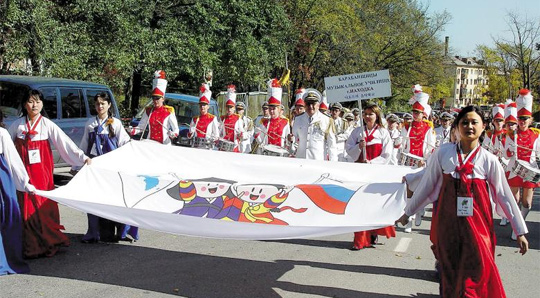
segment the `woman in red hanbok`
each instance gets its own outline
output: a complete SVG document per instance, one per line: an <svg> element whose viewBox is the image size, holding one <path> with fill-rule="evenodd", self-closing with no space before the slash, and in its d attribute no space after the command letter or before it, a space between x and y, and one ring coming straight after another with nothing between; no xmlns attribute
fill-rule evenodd
<svg viewBox="0 0 540 298"><path fill-rule="evenodd" d="M354 129L346 142L345 147L347 154L351 156L357 162L363 163L384 164L388 164L392 156L393 146L393 142L390 137L390 133L382 124L380 108L377 105L371 104L365 108L363 117L365 125ZM366 247L370 247L377 242L377 235L382 235L388 238L395 237L395 229L393 225L379 229L359 232L355 232L352 250L358 250ZM365 149L365 157L364 154L364 147Z"/></svg>
<svg viewBox="0 0 540 298"><path fill-rule="evenodd" d="M53 173L54 165L50 142L54 145L63 159L72 165L80 166L91 161L56 124L41 115L43 104L43 95L38 90L31 90L28 95L22 103L24 116L14 122L10 127L9 131L30 178L30 183L40 190L50 190L54 189ZM19 193L19 201L23 222L23 248L25 257L32 258L43 256L53 256L61 246L69 246L69 238L59 230L65 229L60 223L58 206L56 202L34 194L24 193Z"/></svg>
<svg viewBox="0 0 540 298"><path fill-rule="evenodd" d="M445 144L435 151L415 192L405 209L405 213L398 221L403 225L407 224L409 216L437 199L437 216L432 219L431 239L435 256L440 263L441 297L506 297L495 261L495 246L496 242L493 224L492 203L494 203L498 214L504 214L509 220L518 237L518 244L523 255L528 249L528 242L524 236L528 231L511 191L504 177L504 172L496 156L481 147L479 138L483 130L484 122L477 107L470 106L463 109L457 117L455 122L460 134L460 141L455 144L451 143Z"/></svg>

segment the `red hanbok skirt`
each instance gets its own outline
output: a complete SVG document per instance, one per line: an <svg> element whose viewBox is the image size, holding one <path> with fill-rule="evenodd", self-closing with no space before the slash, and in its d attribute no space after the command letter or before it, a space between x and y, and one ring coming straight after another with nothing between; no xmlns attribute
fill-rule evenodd
<svg viewBox="0 0 540 298"><path fill-rule="evenodd" d="M472 179L473 216L467 217L457 217L457 196L467 196L466 186L458 180L445 173L437 205L437 216L433 217L431 232L431 239L435 256L440 263L441 293L443 297L506 297L497 267L495 263L495 253L496 239L493 227L493 216L489 193L486 181L481 179Z"/></svg>
<svg viewBox="0 0 540 298"><path fill-rule="evenodd" d="M60 246L69 246L69 240L67 236L61 232L64 228L60 223L59 209L57 203L41 196L18 192L18 197L23 223L23 244L24 256L28 258L34 258L42 256L53 256L58 250ZM54 189L53 171L54 167L53 157L50 145L48 140L34 141L28 141L20 139L16 139L15 144L30 178L30 183L40 190L50 190ZM30 164L28 151L34 149L39 149L41 162Z"/></svg>

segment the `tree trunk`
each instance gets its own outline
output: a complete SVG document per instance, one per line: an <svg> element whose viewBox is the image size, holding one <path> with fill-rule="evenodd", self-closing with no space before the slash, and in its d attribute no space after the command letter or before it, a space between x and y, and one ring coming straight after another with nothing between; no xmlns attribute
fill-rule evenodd
<svg viewBox="0 0 540 298"><path fill-rule="evenodd" d="M140 97L141 93L142 71L143 70L137 69L133 72L131 82L132 80L131 89L131 101L130 106L132 117L136 114L138 110Z"/></svg>

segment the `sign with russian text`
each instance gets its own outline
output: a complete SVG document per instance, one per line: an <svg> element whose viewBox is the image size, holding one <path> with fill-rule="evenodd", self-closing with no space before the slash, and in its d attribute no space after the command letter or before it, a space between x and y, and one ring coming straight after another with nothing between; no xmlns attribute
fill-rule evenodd
<svg viewBox="0 0 540 298"><path fill-rule="evenodd" d="M325 87L328 103L363 100L377 98L387 97L391 96L391 84L389 72L388 70L377 71L330 77L325 78Z"/></svg>

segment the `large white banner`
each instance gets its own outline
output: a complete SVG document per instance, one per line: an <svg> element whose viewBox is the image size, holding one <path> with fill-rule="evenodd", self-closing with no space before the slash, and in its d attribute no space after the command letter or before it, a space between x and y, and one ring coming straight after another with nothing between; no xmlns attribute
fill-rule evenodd
<svg viewBox="0 0 540 298"><path fill-rule="evenodd" d="M330 77L325 77L325 87L328 103L364 100L374 98L391 97L391 83L388 69L370 72Z"/></svg>
<svg viewBox="0 0 540 298"><path fill-rule="evenodd" d="M92 165L86 166L66 185L51 191L38 191L39 194L71 207L119 222L154 230L177 234L205 237L240 239L278 239L312 237L372 229L391 225L402 214L405 204L405 188L401 181L402 177L413 170L406 167L315 161L301 159L233 153L162 145L151 141L132 141L126 145L114 151L93 159Z"/></svg>

